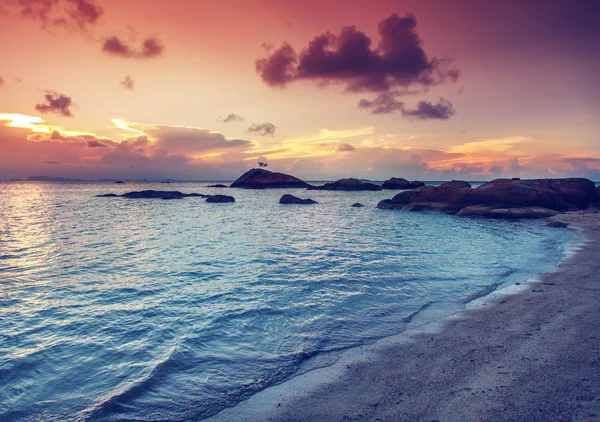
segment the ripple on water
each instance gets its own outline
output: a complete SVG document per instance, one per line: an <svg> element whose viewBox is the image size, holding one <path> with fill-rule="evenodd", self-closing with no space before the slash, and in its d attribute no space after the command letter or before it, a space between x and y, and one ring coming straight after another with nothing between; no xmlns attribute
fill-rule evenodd
<svg viewBox="0 0 600 422"><path fill-rule="evenodd" d="M0 331L0 420L183 420L204 418L294 374L298 370L329 363L339 350L402 331L408 324L435 309L448 313L461 309L466 302L502 286L555 268L564 252L564 243L574 235L569 231L543 228L538 222L508 222L465 219L441 215L381 211L373 206L389 194L384 192L310 192L319 205L311 207L286 207L277 203L283 191L235 191L236 206L216 207L199 200L165 201L127 201L93 197L109 191L159 189L156 184L133 184L123 187L104 183L0 183L0 321L5 329ZM173 183L170 188L188 192L210 192L203 184ZM360 209L349 208L355 202L371 205Z"/></svg>

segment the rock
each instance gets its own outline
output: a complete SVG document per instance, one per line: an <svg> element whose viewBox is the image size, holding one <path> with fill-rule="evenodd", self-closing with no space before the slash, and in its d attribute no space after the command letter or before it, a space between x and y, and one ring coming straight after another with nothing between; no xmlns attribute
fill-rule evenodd
<svg viewBox="0 0 600 422"><path fill-rule="evenodd" d="M587 179L579 178L569 178L565 179L534 179L530 180L510 179L498 179L481 185L473 190L468 182L460 181L451 181L436 187L424 186L413 190L401 192L389 200L381 201L377 207L383 209L401 209L413 211L435 211L464 216L477 216L491 218L545 218L564 211L584 209L598 200L599 195L594 183Z"/></svg>
<svg viewBox="0 0 600 422"><path fill-rule="evenodd" d="M567 178L563 179L539 179L521 180L499 179L486 183L474 189L465 202L465 205L490 204L501 206L537 206L559 211L566 211L587 208L596 198L597 193L593 182L583 178Z"/></svg>
<svg viewBox="0 0 600 422"><path fill-rule="evenodd" d="M206 195L195 193L186 194L178 191L166 191L147 190L143 191L138 191L130 192L120 195L110 193L110 194L97 195L97 197L121 197L131 199L181 199L187 197L206 197Z"/></svg>
<svg viewBox="0 0 600 422"><path fill-rule="evenodd" d="M184 194L178 191L163 191L149 190L140 191L130 192L123 194L122 197L132 199L149 199L147 198L156 199L179 199L184 197Z"/></svg>
<svg viewBox="0 0 600 422"><path fill-rule="evenodd" d="M121 181L116 181L115 184L122 184L125 182Z"/></svg>
<svg viewBox="0 0 600 422"><path fill-rule="evenodd" d="M566 228L570 225L569 224L564 222L550 219L546 220L544 225L548 227L559 228Z"/></svg>
<svg viewBox="0 0 600 422"><path fill-rule="evenodd" d="M215 184L213 185L209 185L206 187L213 188L226 188L227 186L223 184Z"/></svg>
<svg viewBox="0 0 600 422"><path fill-rule="evenodd" d="M309 184L293 176L281 173L277 173L262 169L250 169L230 185L231 188L261 189L270 188L306 188L310 186Z"/></svg>
<svg viewBox="0 0 600 422"><path fill-rule="evenodd" d="M354 178L345 178L331 183L327 183L322 186L311 186L307 188L310 190L331 190L354 191L361 191L365 190L370 191L378 191L383 190L381 186Z"/></svg>
<svg viewBox="0 0 600 422"><path fill-rule="evenodd" d="M318 204L318 202L313 200L309 198L305 199L302 199L292 195L288 194L285 194L280 198L279 203L282 204Z"/></svg>
<svg viewBox="0 0 600 422"><path fill-rule="evenodd" d="M391 204L383 201L378 204L378 208L389 209L405 208L412 211L435 211L454 214L462 208L461 201L471 192L470 183L462 181L447 182L435 187L431 186L425 186L415 189L402 192L398 194L391 199Z"/></svg>
<svg viewBox="0 0 600 422"><path fill-rule="evenodd" d="M384 189L394 189L398 190L415 189L426 185L424 182L417 181L413 181L409 182L409 181L403 178L396 178L394 177L384 182L381 186L383 190Z"/></svg>
<svg viewBox="0 0 600 422"><path fill-rule="evenodd" d="M596 205L600 206L600 187L599 185L596 189Z"/></svg>
<svg viewBox="0 0 600 422"><path fill-rule="evenodd" d="M231 203L235 202L235 198L231 196L223 195L211 195L206 198L206 202L211 203Z"/></svg>
<svg viewBox="0 0 600 422"><path fill-rule="evenodd" d="M500 208L492 206L477 205L462 208L456 215L460 216L483 217L490 218L513 219L520 219L543 218L555 216L559 213L556 211L541 207L524 207Z"/></svg>
<svg viewBox="0 0 600 422"><path fill-rule="evenodd" d="M360 203L355 203L350 206L352 207L364 207L364 205Z"/></svg>

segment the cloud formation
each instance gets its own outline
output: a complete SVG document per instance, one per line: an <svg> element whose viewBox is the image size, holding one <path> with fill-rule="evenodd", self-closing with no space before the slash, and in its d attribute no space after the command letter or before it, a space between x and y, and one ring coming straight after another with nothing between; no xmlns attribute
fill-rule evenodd
<svg viewBox="0 0 600 422"><path fill-rule="evenodd" d="M415 30L417 22L412 13L403 17L393 14L379 23L378 30L380 38L377 47L372 48L372 40L363 32L358 30L353 26L343 27L339 35L329 32L316 36L299 55L289 44L285 43L266 57L255 62L255 68L267 85L283 87L292 81L309 80L324 86L334 82L344 84L347 92L385 92L394 88L416 86L426 88L449 81L455 82L459 76L459 69L451 68L449 60L429 59Z"/></svg>
<svg viewBox="0 0 600 422"><path fill-rule="evenodd" d="M276 127L274 124L270 123L262 123L260 124L254 124L250 126L247 130L248 132L252 132L257 134L261 136L274 136L275 134Z"/></svg>
<svg viewBox="0 0 600 422"><path fill-rule="evenodd" d="M128 90L134 90L134 82L133 78L129 75L127 75L120 83L120 85L124 88Z"/></svg>
<svg viewBox="0 0 600 422"><path fill-rule="evenodd" d="M35 106L35 110L39 111L40 113L47 114L51 113L54 114L58 114L67 117L74 117L70 109L72 105L72 101L71 97L51 91L47 91L44 103L40 103Z"/></svg>
<svg viewBox="0 0 600 422"><path fill-rule="evenodd" d="M95 25L104 13L103 8L95 4L93 0L17 0L18 12L22 17L32 19L41 22L44 29L51 30L55 28L59 28L67 30L76 29L84 31L90 26Z"/></svg>
<svg viewBox="0 0 600 422"><path fill-rule="evenodd" d="M372 114L387 114L395 112L400 112L403 117L412 118L420 120L435 119L445 120L456 114L451 102L445 98L441 98L437 104L433 104L427 101L420 101L414 109L409 109L403 101L399 101L394 93L381 93L372 100L362 99L359 103L357 107L370 110Z"/></svg>
<svg viewBox="0 0 600 422"><path fill-rule="evenodd" d="M356 151L356 147L348 143L341 143L337 146L336 151L341 152L352 152Z"/></svg>
<svg viewBox="0 0 600 422"><path fill-rule="evenodd" d="M97 140L90 140L88 141L87 142L87 147L92 148L107 148L107 145Z"/></svg>
<svg viewBox="0 0 600 422"><path fill-rule="evenodd" d="M148 38L143 42L139 49L128 45L116 36L112 36L104 39L102 46L102 50L103 52L111 55L125 58L142 59L152 59L160 56L164 53L165 48L161 41L154 37Z"/></svg>
<svg viewBox="0 0 600 422"><path fill-rule="evenodd" d="M5 83L4 79L0 76L0 87L2 87Z"/></svg>
<svg viewBox="0 0 600 422"><path fill-rule="evenodd" d="M245 120L243 117L238 114L234 113L230 113L229 115L225 117L222 121L224 123L236 122Z"/></svg>

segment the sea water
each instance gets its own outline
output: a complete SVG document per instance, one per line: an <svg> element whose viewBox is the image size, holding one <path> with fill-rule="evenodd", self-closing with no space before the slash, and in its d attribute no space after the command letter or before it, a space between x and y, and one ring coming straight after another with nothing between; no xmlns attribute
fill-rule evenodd
<svg viewBox="0 0 600 422"><path fill-rule="evenodd" d="M206 183L100 183L0 182L0 421L100 420L199 420L232 406L256 392L292 377L305 362L402 331L423 308L461 310L469 301L504 285L525 281L541 273L554 270L564 256L565 244L575 236L568 230L544 227L540 221L497 221L456 217L442 214L378 210L374 205L397 192L344 192L291 190L245 190L208 188ZM199 197L178 200L98 198L94 195L147 189L235 195L236 203L212 204ZM278 201L283 192L318 200L317 205L280 205ZM367 205L363 208L349 207L356 202Z"/></svg>

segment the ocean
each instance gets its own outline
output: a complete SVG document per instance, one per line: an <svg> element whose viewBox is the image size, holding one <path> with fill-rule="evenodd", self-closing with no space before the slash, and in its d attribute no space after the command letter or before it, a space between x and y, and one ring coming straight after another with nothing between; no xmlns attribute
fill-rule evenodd
<svg viewBox="0 0 600 422"><path fill-rule="evenodd" d="M376 202L394 196L395 191L367 192L306 191L301 189L253 190L207 188L208 183L31 182L0 182L0 421L90 420L95 421L169 421L200 420L303 371L331 363L341 351L399 333L416 324L460 312L472 300L501 287L528 280L557 268L575 234L568 230L544 227L541 221L498 221L375 209ZM200 197L177 200L98 198L94 195L148 189L234 195L234 204L210 204ZM319 201L317 205L281 205L277 202L284 192ZM364 208L349 207L356 202L364 203Z"/></svg>

